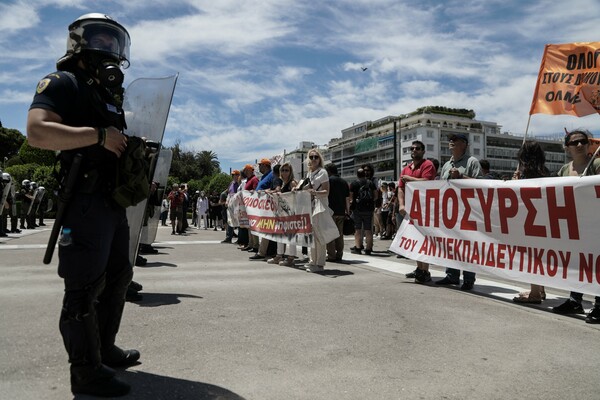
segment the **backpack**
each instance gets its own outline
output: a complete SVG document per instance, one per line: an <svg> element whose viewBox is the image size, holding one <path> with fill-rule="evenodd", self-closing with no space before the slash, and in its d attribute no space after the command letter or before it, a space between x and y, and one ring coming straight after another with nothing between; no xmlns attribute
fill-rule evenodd
<svg viewBox="0 0 600 400"><path fill-rule="evenodd" d="M148 198L150 190L150 181L149 177L150 169L150 162L147 157L146 152L146 144L142 138L132 136L128 138L127 147L119 159L119 165L116 182L116 187L112 194L112 198L121 206L125 208L135 205Z"/></svg>
<svg viewBox="0 0 600 400"><path fill-rule="evenodd" d="M357 207L361 210L365 210L365 211L373 209L374 204L373 193L370 182L369 180L365 180L365 182L360 186L356 200Z"/></svg>

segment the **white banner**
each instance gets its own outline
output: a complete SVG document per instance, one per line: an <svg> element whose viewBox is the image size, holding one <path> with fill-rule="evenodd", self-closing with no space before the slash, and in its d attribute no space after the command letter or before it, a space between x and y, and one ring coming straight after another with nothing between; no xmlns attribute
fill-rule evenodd
<svg viewBox="0 0 600 400"><path fill-rule="evenodd" d="M453 268L486 273L517 281L531 283L600 296L600 249L597 243L600 203L600 176L546 178L508 181L473 179L413 182L405 188L407 216L402 223L390 248L394 252L416 260Z"/></svg>
<svg viewBox="0 0 600 400"><path fill-rule="evenodd" d="M273 241L310 247L313 242L311 212L311 197L309 193L300 191L294 192L269 194L263 191L245 191L241 191L250 229L255 234Z"/></svg>

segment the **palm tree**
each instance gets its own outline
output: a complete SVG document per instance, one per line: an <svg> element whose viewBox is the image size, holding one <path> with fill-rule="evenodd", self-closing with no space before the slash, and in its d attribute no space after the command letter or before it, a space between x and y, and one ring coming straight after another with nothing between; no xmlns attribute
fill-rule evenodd
<svg viewBox="0 0 600 400"><path fill-rule="evenodd" d="M216 173L220 172L220 164L216 152L206 150L196 154L197 163L200 169L200 176L210 176Z"/></svg>

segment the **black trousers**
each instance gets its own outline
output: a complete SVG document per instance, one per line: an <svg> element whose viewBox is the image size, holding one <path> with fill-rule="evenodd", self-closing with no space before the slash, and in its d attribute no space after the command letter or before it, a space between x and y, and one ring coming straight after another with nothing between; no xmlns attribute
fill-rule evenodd
<svg viewBox="0 0 600 400"><path fill-rule="evenodd" d="M64 279L65 291L60 321L60 329L70 362L74 365L98 365L101 361L102 349L110 349L114 344L120 325L125 299L126 290L132 278L132 267L129 261L129 230L125 210L101 195L87 194L74 194L63 221L63 227L71 228L73 244L66 246L59 246L59 263L58 274Z"/></svg>

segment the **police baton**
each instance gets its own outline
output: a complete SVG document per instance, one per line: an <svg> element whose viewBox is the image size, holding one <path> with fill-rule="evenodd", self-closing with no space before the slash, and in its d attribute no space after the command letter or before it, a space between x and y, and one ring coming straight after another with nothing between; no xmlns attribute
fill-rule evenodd
<svg viewBox="0 0 600 400"><path fill-rule="evenodd" d="M73 190L78 176L78 172L82 161L83 156L79 153L75 155L66 179L66 185L64 186L64 190L59 193L57 211L56 215L43 261L44 264L48 264L51 262L54 251L62 225L63 214L72 196Z"/></svg>

